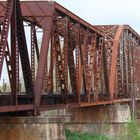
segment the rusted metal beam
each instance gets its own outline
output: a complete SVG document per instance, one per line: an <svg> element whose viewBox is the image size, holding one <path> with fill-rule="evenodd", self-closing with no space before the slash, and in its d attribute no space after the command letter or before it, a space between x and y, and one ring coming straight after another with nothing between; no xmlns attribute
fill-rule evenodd
<svg viewBox="0 0 140 140"><path fill-rule="evenodd" d="M15 105L17 104L17 76L19 76L19 73L17 73L17 67L16 67L18 64L17 59L16 55L17 57L17 36L16 32L17 34L16 27L16 1L13 1L12 13L11 24L11 63L12 75L11 79L12 79L11 87L12 97L12 104Z"/></svg>
<svg viewBox="0 0 140 140"><path fill-rule="evenodd" d="M24 80L26 92L28 94L34 94L34 92L32 78L30 66L29 59L29 55L28 53L26 41L24 28L23 23L22 15L20 6L20 2L17 0L16 3L16 24L17 28L16 26L17 30L16 31L18 47L20 55L22 68Z"/></svg>
<svg viewBox="0 0 140 140"><path fill-rule="evenodd" d="M44 76L46 61L49 44L50 39L51 35L51 32L53 20L53 11L54 7L53 6L51 7L52 9L51 17L48 17L41 23L43 27L43 36L41 48L40 53L38 68L36 78L34 89L35 93L35 114L39 113L38 112L39 106L40 106L41 96L42 84ZM47 23L47 26L43 25L46 23Z"/></svg>
<svg viewBox="0 0 140 140"><path fill-rule="evenodd" d="M31 25L31 66L32 78L33 84L35 80L35 42L34 44L35 40L34 37L35 37L34 33L35 35L35 26L33 25Z"/></svg>
<svg viewBox="0 0 140 140"><path fill-rule="evenodd" d="M13 105L9 106L4 106L0 107L0 113L12 112L25 111L33 111L34 107L34 105L30 104L32 105L27 104L29 105L25 105L11 106Z"/></svg>
<svg viewBox="0 0 140 140"><path fill-rule="evenodd" d="M97 47L97 36L95 32L92 36L91 43L91 45L89 49L90 49L89 53L90 51L90 61L88 67L88 71L87 76L88 74L87 85L87 89L88 99L88 103L90 100L91 88L93 76L92 77L93 73L93 65L96 60L95 59L95 55Z"/></svg>
<svg viewBox="0 0 140 140"><path fill-rule="evenodd" d="M6 4L6 8L4 16L3 26L1 34L0 47L0 79L1 77L1 76L3 64L5 54L5 50L7 45L7 41L9 28L10 22L12 16L13 4L13 0L8 0Z"/></svg>
<svg viewBox="0 0 140 140"><path fill-rule="evenodd" d="M67 9L57 3L55 3L55 6L56 10L62 13L67 15L68 17L77 22L84 26L90 30L95 32L99 35L103 36L102 32L98 30L93 26L87 22L76 15Z"/></svg>
<svg viewBox="0 0 140 140"><path fill-rule="evenodd" d="M121 95L117 92L120 87L119 84L119 78L126 84L137 83L132 78L133 73L129 70L134 66L134 62L133 57L134 53L133 49L127 48L126 42L122 36L127 30L129 34L125 37L130 40L129 46L133 46L135 49L134 41L139 47L140 37L136 32L127 25L117 26L119 25L96 26L98 27L93 26L71 12L65 8L54 2L38 1L23 1L20 3L16 0L16 6L12 5L14 15L8 11L9 18L7 23L7 18L4 14L6 10L6 2L0 2L0 18L2 26L8 28L1 36L4 40L3 45L7 49L2 50L2 59L6 58L7 65L8 69L9 78L16 82L10 82L12 86L12 92L8 92L8 97L2 94L0 97L0 112L30 111L34 111L36 116L39 112L39 111L44 109L63 108L63 107L68 108L92 106L98 105L111 104L118 102L128 102L130 99L126 97L126 86L121 83L122 91ZM19 95L19 53L21 58L21 63L25 85L25 92L21 92L25 95ZM23 21L24 21L30 26L32 26L31 33L31 44L28 46L32 49L29 53L27 47ZM41 49L39 47L36 32L36 28L43 30ZM11 46L8 47L7 37L9 33L8 29L10 24L12 25L11 40ZM9 107L10 100L12 94L12 105ZM31 54L31 63L29 63L29 57ZM11 52L12 56L6 52ZM38 63L36 65L35 61L36 59ZM127 85L127 91L130 89ZM37 70L35 69L35 64L37 68ZM127 49L128 53L125 52ZM106 98L101 98L105 96Z"/></svg>
<svg viewBox="0 0 140 140"><path fill-rule="evenodd" d="M110 93L111 99L113 99L115 94L115 89L116 79L116 75L117 61L118 54L119 44L119 40L122 34L123 30L123 25L122 25L120 26L119 26L115 37L113 41L113 47L112 56L111 65L110 74L109 81Z"/></svg>

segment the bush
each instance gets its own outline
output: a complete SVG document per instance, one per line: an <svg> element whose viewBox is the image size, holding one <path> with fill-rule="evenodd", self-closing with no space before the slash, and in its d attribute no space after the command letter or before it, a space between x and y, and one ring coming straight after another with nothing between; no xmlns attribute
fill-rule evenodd
<svg viewBox="0 0 140 140"><path fill-rule="evenodd" d="M93 134L88 133L84 133L72 132L68 130L66 130L66 139L69 140L110 140L110 139L104 136L100 136Z"/></svg>

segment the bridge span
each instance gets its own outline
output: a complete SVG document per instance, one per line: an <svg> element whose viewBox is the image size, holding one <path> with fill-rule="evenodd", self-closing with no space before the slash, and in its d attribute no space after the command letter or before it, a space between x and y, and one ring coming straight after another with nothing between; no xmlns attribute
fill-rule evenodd
<svg viewBox="0 0 140 140"><path fill-rule="evenodd" d="M47 1L30 1L9 0L5 1L0 1L0 76L1 80L0 105L0 113L9 112L30 111L36 114L43 110L63 108L73 108L93 106L127 102L129 103L133 100L139 101L140 97L140 38L139 34L128 25L99 25L94 26L88 23L70 11L55 2Z"/></svg>

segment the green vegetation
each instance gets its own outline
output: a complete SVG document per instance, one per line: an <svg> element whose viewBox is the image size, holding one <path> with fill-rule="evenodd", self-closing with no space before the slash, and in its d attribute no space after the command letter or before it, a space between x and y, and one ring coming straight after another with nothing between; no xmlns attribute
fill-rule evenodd
<svg viewBox="0 0 140 140"><path fill-rule="evenodd" d="M98 136L94 134L85 133L71 132L68 130L66 130L66 139L69 140L112 140L104 136Z"/></svg>
<svg viewBox="0 0 140 140"><path fill-rule="evenodd" d="M133 140L140 140L140 134L138 130L138 125L136 121L134 120L133 120L129 123L128 124L128 134L130 139Z"/></svg>
<svg viewBox="0 0 140 140"><path fill-rule="evenodd" d="M108 138L105 136L98 135L89 133L82 133L76 132L72 132L68 130L66 130L66 139L69 140L125 140L123 139L128 140L140 140L140 136L138 123L134 120L131 121L131 122L127 124L127 133L128 135L123 136L125 137L120 136L120 138L112 139Z"/></svg>

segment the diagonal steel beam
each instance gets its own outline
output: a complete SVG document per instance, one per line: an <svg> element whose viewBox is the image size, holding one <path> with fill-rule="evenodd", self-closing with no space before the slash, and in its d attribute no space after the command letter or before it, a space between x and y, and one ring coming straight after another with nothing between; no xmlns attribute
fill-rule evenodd
<svg viewBox="0 0 140 140"><path fill-rule="evenodd" d="M0 46L0 79L1 77L1 76L3 64L5 54L5 50L7 45L7 41L9 29L10 22L12 14L13 2L13 0L8 0L6 6L5 14L4 19L3 27L1 35Z"/></svg>
<svg viewBox="0 0 140 140"><path fill-rule="evenodd" d="M118 51L119 45L119 41L123 31L123 27L124 28L122 24L120 27L119 25L117 32L113 41L113 49L112 54L111 67L110 72L109 83L110 93L111 99L113 99L115 94L115 89L116 79L116 75L117 63Z"/></svg>
<svg viewBox="0 0 140 140"><path fill-rule="evenodd" d="M53 19L53 14L54 10L52 9L54 9L53 5L51 6L50 6L52 13L51 11L51 16L47 17L43 20L41 24L42 24L43 30L43 36L42 43L41 47L39 60L37 72L35 84L34 88L35 94L35 114L36 116L39 112L39 108L41 99L41 93L43 82L45 70L47 54L49 46L49 42L50 40L52 27ZM46 25L47 22L47 27Z"/></svg>

